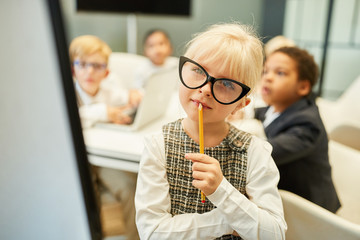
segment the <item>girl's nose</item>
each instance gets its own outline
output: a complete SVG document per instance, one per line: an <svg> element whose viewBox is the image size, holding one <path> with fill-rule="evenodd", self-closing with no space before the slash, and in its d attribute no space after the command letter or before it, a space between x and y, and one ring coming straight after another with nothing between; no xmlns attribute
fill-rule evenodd
<svg viewBox="0 0 360 240"><path fill-rule="evenodd" d="M211 82L209 82L203 86L200 88L199 87L199 92L205 94L206 96L210 96L212 95L211 90Z"/></svg>

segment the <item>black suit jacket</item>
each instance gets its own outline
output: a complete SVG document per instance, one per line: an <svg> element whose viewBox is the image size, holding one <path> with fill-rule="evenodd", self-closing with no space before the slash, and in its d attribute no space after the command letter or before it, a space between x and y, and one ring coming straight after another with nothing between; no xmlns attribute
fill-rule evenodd
<svg viewBox="0 0 360 240"><path fill-rule="evenodd" d="M340 206L339 200L331 178L331 168L328 157L328 138L317 107L315 103L314 97L310 97L301 99L292 105L283 112L270 124L265 129L265 133L268 139L273 148L272 156L278 167L280 174L279 189L287 190L299 195L335 213ZM264 108L259 108L255 110L255 117L263 122L265 118L265 114L268 107Z"/></svg>

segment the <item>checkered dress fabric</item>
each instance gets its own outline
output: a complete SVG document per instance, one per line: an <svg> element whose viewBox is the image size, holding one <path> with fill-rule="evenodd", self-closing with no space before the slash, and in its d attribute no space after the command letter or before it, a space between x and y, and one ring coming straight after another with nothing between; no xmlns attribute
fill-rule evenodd
<svg viewBox="0 0 360 240"><path fill-rule="evenodd" d="M182 118L176 121L163 126L163 132L165 144L166 164L167 177L169 184L169 189L171 200L171 215L175 215L187 213L202 213L210 211L216 207L207 199L205 203L201 203L201 194L199 190L192 186L192 161L185 159L185 153L195 152L199 152L199 144L192 140L185 132L181 124ZM227 136L218 146L205 148L205 154L211 156L219 161L224 177L237 189L242 193L246 195L245 184L246 186L247 158L247 150L251 140L251 135L240 130L231 125ZM242 239L231 235L223 235L220 239Z"/></svg>

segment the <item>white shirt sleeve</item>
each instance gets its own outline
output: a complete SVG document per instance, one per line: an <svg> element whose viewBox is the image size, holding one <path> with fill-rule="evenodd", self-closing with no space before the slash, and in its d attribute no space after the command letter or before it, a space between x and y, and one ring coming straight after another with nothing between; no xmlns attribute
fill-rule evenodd
<svg viewBox="0 0 360 240"><path fill-rule="evenodd" d="M93 104L80 106L79 109L79 114L81 118L83 128L90 127L97 122L104 122L108 121L107 109L107 105L104 103L95 103Z"/></svg>
<svg viewBox="0 0 360 240"><path fill-rule="evenodd" d="M272 148L270 144L254 136L253 137L248 150L248 163L246 188L247 198L236 189L224 178L220 185L214 193L208 196L208 199L222 211L232 228L244 239L285 239L286 223L284 219L283 208L281 198L277 188L279 177L279 172L271 156L271 152Z"/></svg>
<svg viewBox="0 0 360 240"><path fill-rule="evenodd" d="M216 191L207 198L218 207L211 211L203 214L192 213L173 216L170 214L171 202L170 204L169 186L166 174L166 166L164 142L162 133L145 138L145 149L140 164L135 201L136 211L136 222L141 239L212 239L227 234L231 234L235 230L244 239L284 239L286 224L284 220L281 199L277 189L277 183L279 179L279 174L270 154L271 146L258 138L253 139L249 148L248 155L247 192L249 199L236 190L225 178Z"/></svg>
<svg viewBox="0 0 360 240"><path fill-rule="evenodd" d="M114 106L119 106L126 105L129 101L129 90L125 88L122 82L116 74L112 73L110 73L108 77L102 81L99 92L99 99L96 101L100 101L106 103L107 105Z"/></svg>
<svg viewBox="0 0 360 240"><path fill-rule="evenodd" d="M82 103L79 107L79 115L80 115L83 128L91 127L93 125L98 122L109 122L107 110L107 106L111 106L115 107L124 105L128 103L129 94L127 90L122 87L120 83L117 82L114 75L112 76L114 77L103 80L100 86L98 93L94 96L89 95L81 89L80 85L76 81L75 87L78 94L82 101Z"/></svg>

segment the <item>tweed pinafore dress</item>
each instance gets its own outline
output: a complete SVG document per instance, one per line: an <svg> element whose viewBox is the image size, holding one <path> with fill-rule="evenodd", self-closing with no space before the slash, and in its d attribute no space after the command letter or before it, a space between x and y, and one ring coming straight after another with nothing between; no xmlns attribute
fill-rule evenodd
<svg viewBox="0 0 360 240"><path fill-rule="evenodd" d="M175 215L187 213L200 213L208 212L216 207L207 199L205 203L201 203L201 198L200 191L196 188L192 186L192 161L185 159L185 153L195 152L199 152L199 145L186 134L181 124L182 118L176 121L163 126L163 132L165 144L166 164L167 179L169 183L169 189L171 201L171 215ZM219 145L214 147L205 148L204 153L218 160L220 164L224 177L237 189L246 196L245 184L246 186L247 158L247 152L251 139L251 134L239 130L230 124L229 133ZM231 235L225 235L216 239L240 239L242 238Z"/></svg>

